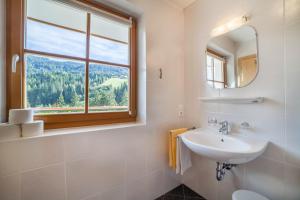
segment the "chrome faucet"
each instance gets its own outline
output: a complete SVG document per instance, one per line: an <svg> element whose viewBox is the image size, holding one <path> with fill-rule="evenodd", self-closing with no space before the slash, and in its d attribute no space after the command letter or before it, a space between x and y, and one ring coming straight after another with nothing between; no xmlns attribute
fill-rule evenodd
<svg viewBox="0 0 300 200"><path fill-rule="evenodd" d="M223 121L219 123L221 126L219 130L219 132L223 134L224 135L228 135L229 133L229 129L230 129L228 121Z"/></svg>

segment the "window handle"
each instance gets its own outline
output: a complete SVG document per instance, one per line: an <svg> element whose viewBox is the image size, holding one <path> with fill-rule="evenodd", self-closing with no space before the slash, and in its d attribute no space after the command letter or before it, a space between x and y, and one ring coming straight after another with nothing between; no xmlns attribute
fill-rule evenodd
<svg viewBox="0 0 300 200"><path fill-rule="evenodd" d="M14 54L12 57L12 72L15 73L16 73L17 63L19 62L20 58L18 54Z"/></svg>

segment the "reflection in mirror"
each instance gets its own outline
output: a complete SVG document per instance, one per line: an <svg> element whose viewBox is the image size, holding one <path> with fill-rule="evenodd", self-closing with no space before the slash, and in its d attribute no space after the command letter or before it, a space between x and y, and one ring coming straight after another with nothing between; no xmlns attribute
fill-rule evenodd
<svg viewBox="0 0 300 200"><path fill-rule="evenodd" d="M258 72L258 63L257 59L258 55L257 44L257 36L256 32L253 27L248 26L244 26L219 36L212 38L207 45L206 58L207 82L211 87L220 89L225 88L237 88L244 87L250 84L255 78Z"/></svg>

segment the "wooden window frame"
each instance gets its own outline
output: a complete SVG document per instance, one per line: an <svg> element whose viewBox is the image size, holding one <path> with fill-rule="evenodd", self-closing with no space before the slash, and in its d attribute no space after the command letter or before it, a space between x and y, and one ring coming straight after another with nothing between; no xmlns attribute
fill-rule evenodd
<svg viewBox="0 0 300 200"><path fill-rule="evenodd" d="M224 58L224 56L210 49L207 49L206 52L206 56L208 55L212 57L217 59L222 60L223 64L223 72L224 70L223 76L223 80L225 81L218 81L214 79L214 70L215 72L214 61L213 63L213 67L212 65L213 70L212 75L213 75L213 79L211 80L206 78L207 82L211 82L213 83L213 87L215 88L214 83L221 83L223 84L223 88L226 88L227 84L226 76L227 78L226 71L226 66L227 66L226 62L226 58ZM206 64L207 62L207 56L206 58ZM207 63L206 65L206 70L207 68Z"/></svg>
<svg viewBox="0 0 300 200"><path fill-rule="evenodd" d="M135 18L127 14L106 6L93 0L76 0L77 2L108 12L117 16L128 20L132 19L132 25L130 31L130 65L125 65L89 59L88 51L85 59L68 56L63 56L55 54L29 50L26 50L24 46L25 33L25 29L24 27L26 18L24 9L26 0L9 0L6 4L6 58L7 62L6 66L7 86L6 104L7 116L8 118L9 109L20 108L24 108L25 86L25 61L24 57L25 53L31 53L39 55L49 56L68 59L84 61L86 66L86 76L88 74L89 62L99 64L104 64L113 66L126 67L130 69L129 92L129 111L94 113L88 113L88 79L88 75L85 81L86 86L85 103L85 113L71 114L62 114L40 115L34 116L35 120L44 120L46 129L64 128L73 127L108 124L117 123L132 122L136 121L137 111L137 22ZM17 71L12 74L11 58L16 54L20 56L20 60L17 64ZM87 36L87 45L89 45L90 32L89 34L90 27L88 27L86 32ZM87 20L91 20L89 16ZM99 37L99 36L93 34L94 36Z"/></svg>

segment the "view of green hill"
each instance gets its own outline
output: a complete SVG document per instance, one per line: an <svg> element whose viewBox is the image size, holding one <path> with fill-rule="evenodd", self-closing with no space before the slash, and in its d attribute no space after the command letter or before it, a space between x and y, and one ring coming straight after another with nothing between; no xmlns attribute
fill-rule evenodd
<svg viewBox="0 0 300 200"><path fill-rule="evenodd" d="M122 79L120 78L109 78L111 79L107 79L103 84L102 82L102 86L107 86L111 85L114 89L122 86L122 84L126 84L128 80L123 78Z"/></svg>
<svg viewBox="0 0 300 200"><path fill-rule="evenodd" d="M36 108L79 107L84 107L85 89L85 63L83 62L61 60L31 55L27 55L26 60L26 82L27 106L29 107ZM95 64L90 64L89 69L89 107L96 107L106 106L115 107L123 107L128 105L128 82L129 72L127 68Z"/></svg>

